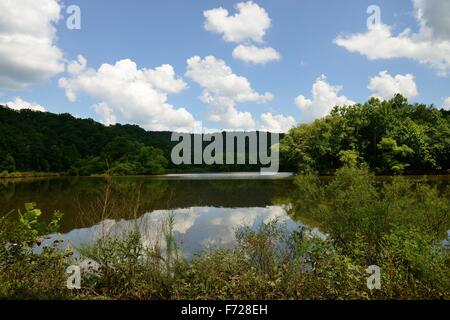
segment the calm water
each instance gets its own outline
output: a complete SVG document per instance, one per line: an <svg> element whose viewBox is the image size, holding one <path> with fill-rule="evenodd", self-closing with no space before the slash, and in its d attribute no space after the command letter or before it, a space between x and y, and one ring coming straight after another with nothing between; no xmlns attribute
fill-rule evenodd
<svg viewBox="0 0 450 320"><path fill-rule="evenodd" d="M264 176L248 173L234 173L230 174L203 174L173 175L153 177L124 177L108 179L95 177L83 178L57 178L10 182L0 182L0 206L3 213L22 208L25 202L35 202L38 208L43 210L45 218L49 218L49 213L58 210L64 213L61 230L63 239L68 240L75 248L84 243L91 243L104 234L117 234L137 228L141 231L144 243L151 244L158 240L169 217L174 217L173 232L184 254L188 257L202 249L216 247L231 247L235 242L235 231L242 226L257 227L263 222L268 222L275 219L285 224L288 229L295 229L301 225L299 221L293 221L286 212L287 199L293 190L292 178L290 174L284 173L273 176Z"/></svg>
<svg viewBox="0 0 450 320"><path fill-rule="evenodd" d="M293 180L291 174L279 174L275 176L264 176L248 173L233 173L229 174L195 174L146 177L120 177L108 179L99 177L37 179L17 181L0 181L0 210L2 214L13 210L22 209L25 202L35 202L44 213L44 218L48 218L53 211L58 210L64 213L61 229L63 239L77 248L83 243L90 244L103 235L119 234L138 228L141 232L143 242L150 245L161 238L161 232L169 218L173 216L173 231L183 253L188 257L202 249L216 247L231 247L235 242L235 231L242 226L257 227L263 222L268 222L275 219L285 224L288 229L295 229L301 227L303 222L311 227L316 223L311 221L295 221L286 213L289 206L289 198L294 192ZM429 183L445 186L450 182L449 176L429 177ZM164 240L160 243L164 249Z"/></svg>

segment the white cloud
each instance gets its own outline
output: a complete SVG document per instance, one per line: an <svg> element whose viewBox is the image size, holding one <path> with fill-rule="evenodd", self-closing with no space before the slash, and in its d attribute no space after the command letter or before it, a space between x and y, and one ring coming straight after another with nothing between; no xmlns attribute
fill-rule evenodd
<svg viewBox="0 0 450 320"><path fill-rule="evenodd" d="M209 118L212 121L220 122L227 127L235 129L253 129L256 125L251 113L247 112L241 112L236 109L236 103L241 102L251 102L262 103L267 102L273 99L273 95L270 93L261 94L253 90L249 81L244 77L234 74L229 66L223 60L217 59L213 56L208 56L202 59L198 55L187 59L187 69L186 76L193 80L201 86L203 90L201 100L212 107L212 112Z"/></svg>
<svg viewBox="0 0 450 320"><path fill-rule="evenodd" d="M450 20L449 16L450 8L450 2L447 0L415 0L413 1L416 12L416 17L419 22L422 29L428 28L428 29L432 34L435 38L444 39L450 40Z"/></svg>
<svg viewBox="0 0 450 320"><path fill-rule="evenodd" d="M252 89L251 85L247 78L234 74L231 68L222 60L218 59L213 56L208 56L202 59L200 56L195 56L187 59L187 69L186 76L187 76L196 82L210 95L226 97L238 102L266 102L273 99L273 95L270 93L260 94Z"/></svg>
<svg viewBox="0 0 450 320"><path fill-rule="evenodd" d="M408 99L416 97L418 94L417 87L415 81L414 76L410 74L402 75L398 74L393 77L386 71L381 71L378 75L371 78L368 87L368 89L372 91L374 96L383 99L388 99L392 98L396 94L401 94Z"/></svg>
<svg viewBox="0 0 450 320"><path fill-rule="evenodd" d="M259 129L265 131L273 132L278 133L284 133L288 131L288 130L296 125L296 121L292 116L274 115L268 112L261 115L262 124Z"/></svg>
<svg viewBox="0 0 450 320"><path fill-rule="evenodd" d="M408 58L428 65L437 70L439 76L446 76L450 69L450 21L448 14L450 6L448 0L434 0L430 1L418 0L413 1L416 11L416 18L420 27L419 33L413 33L410 29L406 29L397 35L393 34L390 26L383 24L376 25L366 32L345 36L338 36L334 41L336 44L345 48L351 52L356 52L366 56L371 60L379 59Z"/></svg>
<svg viewBox="0 0 450 320"><path fill-rule="evenodd" d="M276 61L281 59L280 55L274 48L270 47L259 48L253 45L239 45L233 50L232 55L235 58L247 62L258 64L264 64L271 61Z"/></svg>
<svg viewBox="0 0 450 320"><path fill-rule="evenodd" d="M203 13L206 20L204 26L207 31L222 34L225 41L234 42L242 42L248 40L252 40L259 43L263 42L263 39L267 30L271 24L271 20L264 8L262 8L257 4L251 1L238 3L235 7L238 12L234 15L230 17L228 10L221 7L205 11Z"/></svg>
<svg viewBox="0 0 450 320"><path fill-rule="evenodd" d="M0 23L0 87L8 89L24 88L28 85L45 81L64 70L63 53L55 44L56 40L54 24L60 19L61 6L58 0L1 0L0 5L1 18Z"/></svg>
<svg viewBox="0 0 450 320"><path fill-rule="evenodd" d="M326 116L335 106L352 105L356 103L344 96L339 96L339 93L342 89L342 87L328 84L326 80L326 76L322 75L321 77L317 78L312 87L312 98L308 100L305 96L301 95L295 98L295 102L302 112L302 120L305 122Z"/></svg>
<svg viewBox="0 0 450 320"><path fill-rule="evenodd" d="M217 95L212 95L206 90L204 90L202 95L200 98L203 102L207 103L212 109L209 115L209 120L214 122L218 122L222 124L225 128L240 130L249 130L255 128L256 124L250 112L241 112L236 109L236 101L229 97Z"/></svg>
<svg viewBox="0 0 450 320"><path fill-rule="evenodd" d="M77 55L77 60L70 61L67 66L67 72L70 74L78 74L85 70L87 66L87 61L85 57L81 55Z"/></svg>
<svg viewBox="0 0 450 320"><path fill-rule="evenodd" d="M120 118L132 123L138 124L149 130L168 130L189 131L197 125L192 115L185 108L176 108L167 102L168 94L181 92L187 85L181 78L177 78L171 65L163 65L155 69L138 69L136 63L128 59L117 61L114 65L108 64L102 64L98 70L86 67L86 59L80 55L77 61L72 61L69 65L68 71L71 78L61 78L58 85L65 90L67 98L72 102L76 100L79 91L100 101L93 108L102 118L105 125L114 123Z"/></svg>
<svg viewBox="0 0 450 320"><path fill-rule="evenodd" d="M204 25L206 30L217 33L222 34L225 41L241 43L245 43L238 46L232 51L232 56L236 59L257 64L264 64L270 61L276 61L281 59L279 52L271 47L258 47L254 45L250 45L249 42L263 43L265 34L271 26L271 20L265 9L251 1L238 3L235 7L238 12L234 16L230 16L228 10L221 7L205 11L203 14L206 19Z"/></svg>
<svg viewBox="0 0 450 320"><path fill-rule="evenodd" d="M93 106L96 113L100 115L104 124L108 126L113 125L117 122L117 118L115 114L113 109L108 106L107 103L103 102L99 102Z"/></svg>
<svg viewBox="0 0 450 320"><path fill-rule="evenodd" d="M16 97L13 101L2 103L2 105L6 105L7 107L12 109L17 110L27 109L35 111L45 112L47 110L42 106L34 102L28 102L19 97Z"/></svg>
<svg viewBox="0 0 450 320"><path fill-rule="evenodd" d="M444 101L442 107L445 110L450 111L450 97L447 97Z"/></svg>
<svg viewBox="0 0 450 320"><path fill-rule="evenodd" d="M174 70L172 66L168 64L165 64L158 67L153 70L147 70L146 77L147 81L152 84L156 88L167 93L178 93L184 90L187 86L185 82L180 78L176 78Z"/></svg>

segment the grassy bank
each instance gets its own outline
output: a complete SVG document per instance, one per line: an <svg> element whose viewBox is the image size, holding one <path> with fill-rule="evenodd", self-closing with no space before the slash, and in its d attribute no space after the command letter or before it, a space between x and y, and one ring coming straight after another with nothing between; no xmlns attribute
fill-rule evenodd
<svg viewBox="0 0 450 320"><path fill-rule="evenodd" d="M301 176L296 178L298 194L293 195L291 213L319 221L321 230L329 235L324 239L317 237L307 227L290 233L276 221L261 225L257 230L242 228L236 231L237 245L231 249L215 249L198 253L192 260L184 259L174 239L171 217L161 223L161 240L145 246L138 231L119 235L105 235L92 245L78 248L83 257L93 260L99 265L97 270L86 268L82 270L81 290L66 289L67 266L77 263L72 252L58 249L58 243L44 245L42 240L46 234L56 232L61 216L58 212L48 224L39 223L40 211L29 205L16 219L12 216L2 218L0 229L0 298L37 299L450 299L450 252L443 242L450 227L450 190L438 190L426 183L412 182L400 177L379 186L372 175L365 168L342 168L331 183L323 183L314 176ZM368 274L365 270L373 264L381 269L381 288L372 290L367 287ZM42 248L39 254L33 253L34 246Z"/></svg>
<svg viewBox="0 0 450 320"><path fill-rule="evenodd" d="M0 179L13 179L34 178L55 177L61 176L61 174L60 173L46 172L10 172L4 171L0 173Z"/></svg>

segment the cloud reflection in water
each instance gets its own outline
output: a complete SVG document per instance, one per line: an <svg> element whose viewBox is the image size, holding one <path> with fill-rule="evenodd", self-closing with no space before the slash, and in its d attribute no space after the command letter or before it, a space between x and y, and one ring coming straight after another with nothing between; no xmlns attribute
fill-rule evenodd
<svg viewBox="0 0 450 320"><path fill-rule="evenodd" d="M235 243L235 233L240 227L247 226L255 229L263 223L267 223L276 219L290 231L296 229L301 225L290 218L282 206L269 206L265 207L235 208L196 207L168 210L158 210L147 213L135 220L105 220L89 228L76 229L57 237L66 241L76 248L83 244L91 244L104 235L120 235L132 231L137 227L141 233L143 245L151 246L160 239L163 251L165 247L164 238L157 239L161 236L161 229L164 223L172 215L174 220L173 229L174 236L177 241L184 256L189 258L203 249L219 247L224 248L231 248ZM57 236L53 236L48 241L54 240Z"/></svg>

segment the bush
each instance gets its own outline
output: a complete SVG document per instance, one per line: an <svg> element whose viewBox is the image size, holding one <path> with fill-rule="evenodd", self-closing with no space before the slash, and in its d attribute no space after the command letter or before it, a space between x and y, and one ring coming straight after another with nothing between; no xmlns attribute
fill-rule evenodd
<svg viewBox="0 0 450 320"><path fill-rule="evenodd" d="M366 167L343 167L337 171L335 179L331 182L326 184L322 183L313 175L299 176L295 178L298 193L292 198L293 208L293 214L300 213L304 216L319 222L322 229L330 234L338 246L345 250L349 249L353 241L360 236L367 245L368 262L375 260L380 251L381 239L396 225L401 225L407 227L417 227L421 232L429 233L436 239L443 239L450 226L450 189L441 191L422 180L412 182L404 177L393 177L390 182L379 183Z"/></svg>
<svg viewBox="0 0 450 320"><path fill-rule="evenodd" d="M25 205L25 212L18 212L18 219L8 219L8 215L0 218L0 298L5 299L58 299L66 297L69 292L64 288L65 280L64 276L65 266L69 261L71 254L57 249L58 241L46 246L42 245L47 235L59 229L59 222L62 215L56 211L49 223L42 223L39 219L41 215L41 211L35 208L34 204L30 203ZM39 248L41 252L37 254Z"/></svg>

